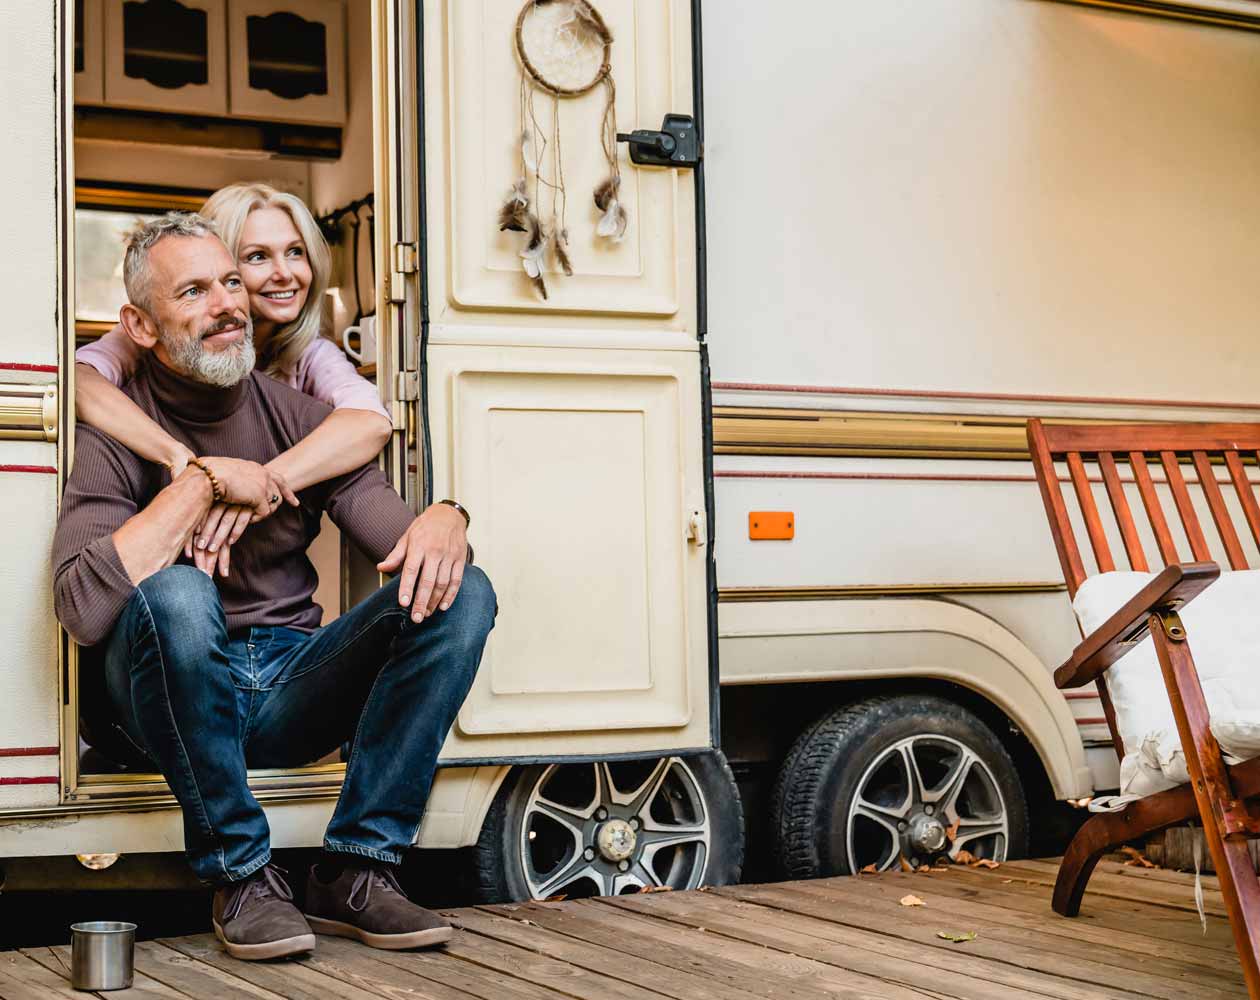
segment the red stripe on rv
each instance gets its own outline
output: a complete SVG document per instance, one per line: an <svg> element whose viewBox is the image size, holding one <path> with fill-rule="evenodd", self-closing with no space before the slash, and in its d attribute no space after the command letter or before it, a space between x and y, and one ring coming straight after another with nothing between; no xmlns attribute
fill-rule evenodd
<svg viewBox="0 0 1260 1000"><path fill-rule="evenodd" d="M25 473L56 474L56 468L51 466L23 465L0 465L0 472Z"/></svg>
<svg viewBox="0 0 1260 1000"><path fill-rule="evenodd" d="M0 757L39 756L55 756L59 754L59 747L55 746L42 746L40 747L24 747L0 748Z"/></svg>
<svg viewBox="0 0 1260 1000"><path fill-rule="evenodd" d="M19 785L42 784L60 784L59 776L53 776L19 777L0 777L0 785Z"/></svg>
<svg viewBox="0 0 1260 1000"><path fill-rule="evenodd" d="M0 363L0 370L57 373L58 369L56 365L46 365L23 363Z"/></svg>

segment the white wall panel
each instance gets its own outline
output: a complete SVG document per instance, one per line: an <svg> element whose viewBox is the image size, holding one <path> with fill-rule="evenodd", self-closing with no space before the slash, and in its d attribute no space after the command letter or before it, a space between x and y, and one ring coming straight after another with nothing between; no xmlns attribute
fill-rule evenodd
<svg viewBox="0 0 1260 1000"><path fill-rule="evenodd" d="M806 3L787 16L779 4L739 4L739 16L707 17L704 23L710 327L714 380L1241 401L1257 400L1255 322L1260 306L1254 263L1260 256L1260 34L1036 0L882 0L878 3Z"/></svg>

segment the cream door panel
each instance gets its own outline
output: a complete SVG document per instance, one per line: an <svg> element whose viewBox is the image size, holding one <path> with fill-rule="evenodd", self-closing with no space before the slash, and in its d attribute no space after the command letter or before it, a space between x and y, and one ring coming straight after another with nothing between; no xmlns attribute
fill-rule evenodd
<svg viewBox="0 0 1260 1000"><path fill-rule="evenodd" d="M58 20L69 4L0 4L0 37L13 40L22 57L0 62L0 92L5 94L6 141L13 152L5 166L7 206L0 232L11 251L0 274L0 295L10 309L0 333L0 510L0 647L4 652L4 685L0 705L0 809L56 804L61 786L59 759L58 631L52 610L50 547L58 496L58 322L69 311L59 266L64 218L57 195L67 189L65 152L59 137L72 97L61 84L73 74L73 53L64 51Z"/></svg>
<svg viewBox="0 0 1260 1000"><path fill-rule="evenodd" d="M60 784L58 746L58 633L52 607L52 587L49 549L57 506L56 444L43 442L0 440L0 493L6 514L0 529L0 546L5 556L0 562L0 647L5 650L6 664L4 698L0 700L0 808L54 804L58 801Z"/></svg>
<svg viewBox="0 0 1260 1000"><path fill-rule="evenodd" d="M429 347L430 389L436 403L430 413L434 456L434 497L457 496L472 512L471 542L498 595L500 610L479 674L448 741L445 759L572 753L610 753L707 745L709 741L708 669L705 627L704 548L687 537L704 501L699 461L701 425L697 358L693 352L586 351L441 345Z"/></svg>
<svg viewBox="0 0 1260 1000"><path fill-rule="evenodd" d="M456 310L502 310L650 318L680 330L690 324L692 245L692 179L687 171L634 168L621 147L622 198L631 221L624 240L617 245L594 235L599 214L592 200L593 189L608 174L599 139L605 96L602 86L581 97L559 101L565 187L568 193L567 223L575 275L546 274L549 296L545 302L533 290L521 267L521 233L500 232L495 218L507 192L521 173L520 71L514 48L514 25L521 4L510 0L430 0L426 44L427 87L436 88L426 140L432 208L448 217L430 224L430 233L449 232L449 257L429 262L431 282ZM603 0L599 6L614 36L612 58L618 129L658 128L664 113L691 110L688 6L671 0ZM550 137L555 104L540 92L534 108L543 133ZM551 216L551 199L545 185L539 193L544 222ZM447 315L434 317L441 322L459 321Z"/></svg>

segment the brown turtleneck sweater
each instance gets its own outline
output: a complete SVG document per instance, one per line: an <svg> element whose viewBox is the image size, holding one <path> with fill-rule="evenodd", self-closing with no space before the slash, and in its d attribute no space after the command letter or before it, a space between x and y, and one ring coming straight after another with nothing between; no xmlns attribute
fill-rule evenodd
<svg viewBox="0 0 1260 1000"><path fill-rule="evenodd" d="M323 512L375 561L385 557L415 517L374 464L299 492L300 508L283 503L277 513L249 527L233 547L229 577L215 577L231 634L252 626L285 626L310 632L320 625L322 610L312 599L318 577L305 552L317 533ZM168 469L144 461L103 433L78 423L74 466L67 482L53 544L54 601L58 618L77 641L90 646L106 639L135 589L119 558L111 535L129 518L145 508L170 481ZM122 390L167 431L199 455L234 457L265 464L311 432L332 411L328 406L269 377L253 373L232 389L214 388L181 376L150 356Z"/></svg>

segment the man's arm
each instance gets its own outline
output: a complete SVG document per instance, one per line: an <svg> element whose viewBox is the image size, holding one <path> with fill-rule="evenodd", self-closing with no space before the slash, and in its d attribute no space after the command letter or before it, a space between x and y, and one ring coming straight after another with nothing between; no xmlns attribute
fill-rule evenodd
<svg viewBox="0 0 1260 1000"><path fill-rule="evenodd" d="M109 634L138 583L173 561L182 545L181 525L189 531L209 506L211 491L208 478L198 469L187 469L142 511L143 466L130 452L104 435L81 424L78 429L75 464L67 483L53 544L54 605L59 619L77 641L89 646L100 642ZM178 544L170 554L171 540L178 535Z"/></svg>
<svg viewBox="0 0 1260 1000"><path fill-rule="evenodd" d="M138 583L175 562L191 532L205 516L214 497L210 479L201 469L189 467L141 509L143 466L133 454L98 431L79 425L74 469L67 482L53 545L54 601L57 616L78 643L96 645L109 634ZM254 463L223 459L209 459L230 503L263 504L268 480L265 470Z"/></svg>

